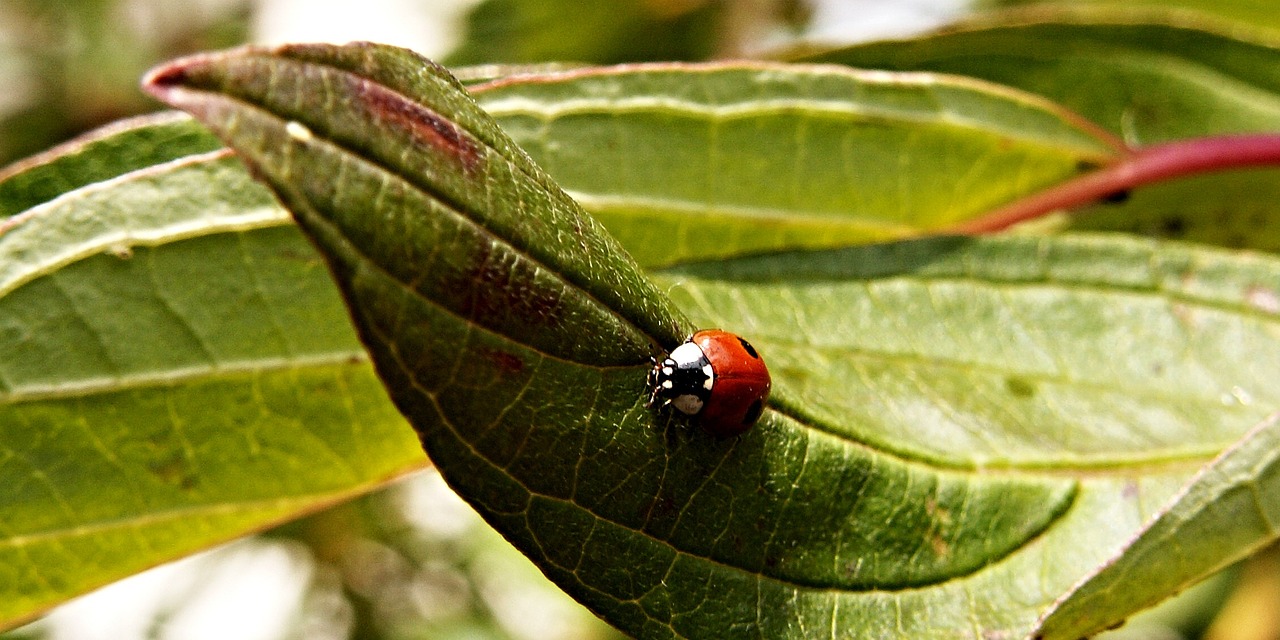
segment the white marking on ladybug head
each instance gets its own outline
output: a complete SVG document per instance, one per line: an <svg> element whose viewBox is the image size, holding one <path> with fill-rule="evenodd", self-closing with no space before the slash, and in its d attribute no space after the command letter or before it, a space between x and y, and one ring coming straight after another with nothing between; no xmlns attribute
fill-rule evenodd
<svg viewBox="0 0 1280 640"><path fill-rule="evenodd" d="M673 381L671 380L667 380L663 381L661 386L665 389L669 389L673 388Z"/></svg>
<svg viewBox="0 0 1280 640"><path fill-rule="evenodd" d="M709 363L703 366L702 371L706 377L703 383L703 388L709 391L713 388L714 382L714 372L712 367Z"/></svg>
<svg viewBox="0 0 1280 640"><path fill-rule="evenodd" d="M703 401L695 395L685 394L677 397L671 400L671 404L676 407L679 411L689 415L694 415L701 411L703 405Z"/></svg>
<svg viewBox="0 0 1280 640"><path fill-rule="evenodd" d="M697 363L705 357L700 347L693 343L687 342L682 344L672 351L668 357L678 365L691 365Z"/></svg>
<svg viewBox="0 0 1280 640"><path fill-rule="evenodd" d="M662 374L666 376L670 376L674 374L674 367L666 366L662 368Z"/></svg>

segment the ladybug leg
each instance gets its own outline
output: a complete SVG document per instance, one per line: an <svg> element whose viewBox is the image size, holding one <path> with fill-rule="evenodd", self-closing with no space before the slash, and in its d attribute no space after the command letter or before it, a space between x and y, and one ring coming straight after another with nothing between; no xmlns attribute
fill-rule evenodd
<svg viewBox="0 0 1280 640"><path fill-rule="evenodd" d="M651 366L646 379L646 383L650 391L649 398L646 404L646 408L653 408L657 400L658 386L657 388L656 380L658 361L653 355L648 358Z"/></svg>

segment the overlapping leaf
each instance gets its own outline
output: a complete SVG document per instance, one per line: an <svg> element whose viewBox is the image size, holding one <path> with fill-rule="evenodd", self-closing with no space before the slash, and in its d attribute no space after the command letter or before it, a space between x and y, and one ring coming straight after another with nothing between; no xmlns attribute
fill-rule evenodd
<svg viewBox="0 0 1280 640"><path fill-rule="evenodd" d="M1032 96L961 78L857 72L838 68L751 63L631 66L516 78L476 87L478 101L515 139L647 267L784 248L840 246L910 236L946 227L1105 163L1119 155L1113 141L1074 116Z"/></svg>
<svg viewBox="0 0 1280 640"><path fill-rule="evenodd" d="M1272 414L1206 467L1130 542L1047 611L1036 626L1045 637L1078 637L1123 621L1128 612L1155 604L1166 594L1182 591L1199 577L1221 568L1231 559L1258 549L1280 536L1276 523L1280 521L1280 480L1277 414Z"/></svg>
<svg viewBox="0 0 1280 640"><path fill-rule="evenodd" d="M238 161L217 149L217 140L188 118L169 115L132 122L81 140L11 171L0 185L0 207L17 214L0 222L0 487L0 626L8 626L96 586L354 495L424 463L411 432L386 400L321 261L267 191L250 179Z"/></svg>
<svg viewBox="0 0 1280 640"><path fill-rule="evenodd" d="M1280 130L1280 78L1273 71L1280 63L1280 39L1241 28L1215 29L1168 15L1163 23L1148 13L1143 21L1133 14L1108 11L1045 10L1007 14L999 19L961 24L918 39L874 43L804 56L805 60L835 62L866 68L953 73L990 80L1042 95L1079 113L1123 137L1130 145L1144 145L1190 137ZM1280 197L1280 172L1267 169L1196 177L1138 190L1125 203L1101 205L1075 223L1079 228L1135 231L1152 235L1187 239L1227 246L1274 250L1280 247L1280 231L1275 204Z"/></svg>
<svg viewBox="0 0 1280 640"><path fill-rule="evenodd" d="M553 579L616 625L641 637L861 635L871 637L1017 637L1031 633L1042 613L1176 499L1197 468L1259 421L1274 400L1280 266L1277 261L1121 239L944 239L878 248L795 253L686 267L663 273L656 288L602 231L503 135L442 70L401 50L363 45L247 50L180 61L153 74L149 86L159 97L195 112L266 178L325 254L385 382L448 480ZM757 428L737 440L718 440L644 404L647 357L679 340L689 325L664 292L701 325L719 324L752 336L776 371L776 400ZM1240 551L1203 538L1184 542L1225 561ZM1223 515L1218 522L1259 540L1270 536ZM1096 626L1129 613L1116 605L1089 618ZM1176 583L1200 573L1169 566L1165 577ZM1265 465L1252 480L1270 482Z"/></svg>

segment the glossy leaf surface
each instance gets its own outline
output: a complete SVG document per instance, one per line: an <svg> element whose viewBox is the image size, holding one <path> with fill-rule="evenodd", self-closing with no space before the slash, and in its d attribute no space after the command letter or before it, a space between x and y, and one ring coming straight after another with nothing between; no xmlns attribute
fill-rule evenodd
<svg viewBox="0 0 1280 640"><path fill-rule="evenodd" d="M1115 552L1177 496L1197 468L1246 432L1273 402L1280 265L1274 260L1117 238L949 239L708 263L661 273L656 288L605 234L500 132L444 71L400 49L364 45L238 51L175 62L150 77L150 90L199 116L266 178L325 254L395 402L420 432L427 449L449 482L560 585L615 624L639 637L699 637L737 633L775 637L847 634L901 638L1024 636L1053 602ZM719 441L679 418L644 407L646 361L695 325L731 327L755 340L775 371L775 402L757 427L738 439ZM1181 542L1228 560L1240 551L1203 538ZM1098 623L1130 612L1110 608L1091 618Z"/></svg>
<svg viewBox="0 0 1280 640"><path fill-rule="evenodd" d="M1116 143L1077 118L1035 97L980 82L921 74L866 73L825 66L791 66L763 63L727 63L700 65L645 65L513 78L474 88L481 106L646 266L788 248L841 246L916 235L951 225L1115 159Z"/></svg>

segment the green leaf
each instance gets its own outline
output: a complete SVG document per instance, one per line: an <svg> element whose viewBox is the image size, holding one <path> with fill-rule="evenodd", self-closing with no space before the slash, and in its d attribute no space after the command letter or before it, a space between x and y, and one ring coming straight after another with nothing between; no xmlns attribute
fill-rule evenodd
<svg viewBox="0 0 1280 640"><path fill-rule="evenodd" d="M36 163L25 163L0 183L1 207L26 209L0 224L0 448L0 616L0 626L11 626L94 587L364 492L426 462L377 381L320 259L274 201L227 152L195 153L218 145L189 118L161 117L130 122L63 147Z"/></svg>
<svg viewBox="0 0 1280 640"><path fill-rule="evenodd" d="M367 295L385 298L383 279L402 283L391 290L409 298L377 301L391 310L424 298L435 301L446 311L506 338L518 339L544 355L605 367L642 363L656 348L656 342L673 343L685 337L681 319L620 248L474 105L457 81L431 63L393 48L363 45L346 48L299 46L282 49L278 55L256 50L188 60L154 73L148 84L157 97L189 111L226 140L269 184L326 254L350 302ZM358 321L370 309L352 303Z"/></svg>
<svg viewBox="0 0 1280 640"><path fill-rule="evenodd" d="M964 23L916 39L873 43L804 56L803 60L834 62L865 68L953 73L994 81L1045 96L1085 116L1137 146L1190 137L1280 130L1280 44L1277 38L1238 28L1219 30L1214 22L1191 23L1184 19L1149 13L1140 21L1128 12L1057 9L1005 14L1000 18ZM1073 224L1080 229L1128 231L1230 246L1280 250L1280 218L1274 203L1280 200L1280 170L1250 170L1195 177L1137 190L1123 203L1096 206Z"/></svg>
<svg viewBox="0 0 1280 640"><path fill-rule="evenodd" d="M1123 621L1128 612L1154 604L1161 594L1178 592L1232 560L1257 549L1280 536L1276 523L1280 521L1280 430L1274 413L1198 473L1195 479L1128 544L1119 553L1055 604L1037 626L1044 637L1079 638ZM1144 589L1126 588L1135 584L1145 585Z"/></svg>
<svg viewBox="0 0 1280 640"><path fill-rule="evenodd" d="M985 242L947 238L856 249L682 268L662 275L670 295L703 326L741 326L770 358L771 370L789 392L787 403L822 429L915 459L948 466L991 468L1121 467L1209 459L1280 404L1280 394L1268 381L1280 375L1280 346L1270 334L1271 315L1280 308L1273 261L1102 237L1082 237L1052 243L1029 239Z"/></svg>
<svg viewBox="0 0 1280 640"><path fill-rule="evenodd" d="M1272 384L1277 371L1280 264L1274 260L1110 237L1067 236L1058 238L942 239L803 255L789 254L676 269L660 278L699 324L739 326L768 359L784 401L775 404L820 433L871 446L880 452L983 478L1000 471L1022 477L1074 479L1079 487L1071 506L1037 538L985 568L919 589L877 594L807 592L773 584L772 607L794 601L791 624L801 624L806 609L836 610L850 616L843 625L867 636L934 637L1026 636L1042 612L1103 563L1124 552L1143 525L1161 513L1203 507L1202 490L1223 491L1223 481L1199 478L1187 489L1192 473L1280 404ZM1051 629L1048 638L1077 638L1103 629L1277 536L1229 505L1202 513L1196 529L1162 537L1129 566L1143 565L1145 575L1120 574L1100 581L1094 594L1103 599L1071 609L1078 617L1068 629ZM1259 468L1226 476L1245 490L1270 480L1271 470ZM877 619L875 605L911 612ZM1171 553L1197 562L1174 563L1151 560Z"/></svg>
<svg viewBox="0 0 1280 640"><path fill-rule="evenodd" d="M685 2L681 0L616 0L606 3L583 3L572 0L487 0L478 4L468 15L464 42L450 56L449 63L461 65L484 63L533 63L567 61L610 63L641 60L694 59L710 57L716 48L724 8L716 3Z"/></svg>
<svg viewBox="0 0 1280 640"><path fill-rule="evenodd" d="M702 326L728 326L752 337L775 371L775 400L756 428L739 438L721 441L667 413L645 408L647 358L675 344L689 325L614 243L512 144L444 71L404 50L360 45L248 49L178 61L152 73L148 90L202 119L270 183L328 259L380 374L447 480L552 579L615 625L639 637L860 635L870 637L1022 637L1052 603L1117 551L1188 483L1195 469L1245 432L1277 399L1271 383L1280 373L1280 265L1277 261L1121 238L939 239L879 247L785 254L688 266L662 273L659 283ZM1224 516L1219 527L1259 534ZM1177 544L1210 546L1207 537Z"/></svg>
<svg viewBox="0 0 1280 640"><path fill-rule="evenodd" d="M840 246L917 235L963 221L1005 202L1065 180L1117 156L1112 141L1077 118L1035 97L963 78L859 72L834 67L748 63L719 63L703 65L643 65L514 78L474 88L479 102L512 137L646 266L788 248Z"/></svg>
<svg viewBox="0 0 1280 640"><path fill-rule="evenodd" d="M76 140L0 170L0 217L7 217L44 203L64 193L130 172L188 156L212 151L221 147L219 141L185 114L169 112L130 119L105 127L84 138Z"/></svg>
<svg viewBox="0 0 1280 640"><path fill-rule="evenodd" d="M1005 18L964 23L911 40L876 42L803 56L805 60L836 62L862 68L941 72L981 78L1045 96L1139 145L1203 135L1274 131L1280 115L1280 76L1272 71L1280 59L1277 40L1245 31L1229 33L1213 30L1212 24L1196 25L1133 20L1122 12L1062 10L1007 14Z"/></svg>
<svg viewBox="0 0 1280 640"><path fill-rule="evenodd" d="M1280 31L1280 16L1271 0L988 0L981 4L1010 7L1030 6L1037 8L1054 5L1070 8L1094 6L1123 11L1134 16L1134 20L1140 20L1145 16L1159 15L1164 17L1175 16L1182 23L1202 23L1214 21L1230 21L1237 24L1224 24L1223 29L1245 29L1254 30L1260 27Z"/></svg>

